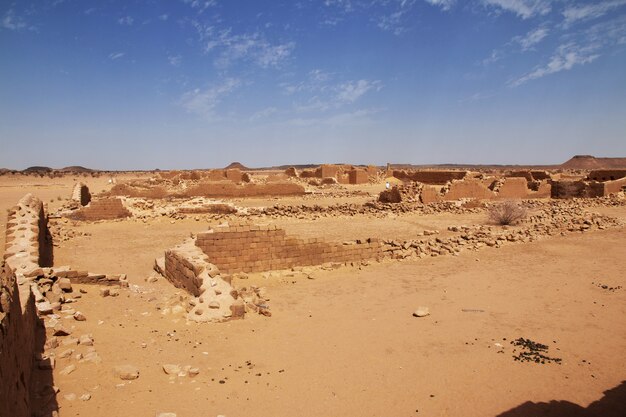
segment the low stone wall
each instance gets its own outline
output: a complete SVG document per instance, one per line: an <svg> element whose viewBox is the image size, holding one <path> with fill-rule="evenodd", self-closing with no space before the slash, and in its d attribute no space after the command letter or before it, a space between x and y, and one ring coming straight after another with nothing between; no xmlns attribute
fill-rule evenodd
<svg viewBox="0 0 626 417"><path fill-rule="evenodd" d="M552 182L551 195L552 198L560 199L581 198L601 197L605 195L603 183L582 181L582 180L561 180Z"/></svg>
<svg viewBox="0 0 626 417"><path fill-rule="evenodd" d="M35 307L34 297L27 282L21 281L13 270L7 265L0 265L0 272L0 416L23 417L30 417L32 412L31 395L31 377L34 365L34 356L37 351L36 334L39 320Z"/></svg>
<svg viewBox="0 0 626 417"><path fill-rule="evenodd" d="M589 172L588 179L601 182L618 180L626 177L626 169L618 169L614 170L596 170Z"/></svg>
<svg viewBox="0 0 626 417"><path fill-rule="evenodd" d="M131 216L130 211L125 208L121 199L119 198L106 198L93 201L87 206L71 214L70 218L77 220L89 221L104 220L111 220L129 217Z"/></svg>
<svg viewBox="0 0 626 417"><path fill-rule="evenodd" d="M91 200L91 195L88 188L85 184L81 183L77 183L74 187L71 198L74 201L78 202L80 205L85 206L89 204Z"/></svg>
<svg viewBox="0 0 626 417"><path fill-rule="evenodd" d="M379 258L382 254L382 246L378 240L373 239L343 243L330 243L318 238L310 239L301 239L285 235L285 231L272 226L244 225L234 225L227 227L219 227L197 234L196 244L220 270L228 273L239 272L255 272L269 270L286 269L296 266L318 265L330 262L341 262L358 261Z"/></svg>
<svg viewBox="0 0 626 417"><path fill-rule="evenodd" d="M187 191L173 196L186 197L246 197L269 196L304 195L305 191L304 187L298 184L286 182L281 182L262 184L237 184L229 181L227 182L203 182L191 187Z"/></svg>
<svg viewBox="0 0 626 417"><path fill-rule="evenodd" d="M6 248L0 272L0 416L30 417L32 411L31 398L31 375L33 371L34 356L37 351L37 331L39 320L29 278L35 277L41 273L40 262L44 263L51 262L52 247L47 228L47 219L42 201L29 194L24 197L9 212L6 235Z"/></svg>
<svg viewBox="0 0 626 417"><path fill-rule="evenodd" d="M182 288L196 298L190 300L190 308L188 312L188 319L201 322L218 322L238 318L243 318L245 311L244 302L238 298L238 293L233 289L230 282L221 277L219 269L208 261L208 257L195 245L193 239L189 239L181 244L166 251L164 261L162 274L178 288Z"/></svg>
<svg viewBox="0 0 626 417"><path fill-rule="evenodd" d="M436 184L443 185L450 181L463 179L469 174L465 171L441 170L406 171L402 170L397 171L393 171L392 175L401 180L407 180L414 181L426 184Z"/></svg>

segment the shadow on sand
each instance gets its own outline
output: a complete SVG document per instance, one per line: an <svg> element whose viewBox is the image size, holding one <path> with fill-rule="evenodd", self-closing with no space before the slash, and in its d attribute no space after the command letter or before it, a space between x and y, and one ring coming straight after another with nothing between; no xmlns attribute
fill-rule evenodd
<svg viewBox="0 0 626 417"><path fill-rule="evenodd" d="M622 381L619 385L605 392L602 398L592 403L586 408L567 401L551 401L547 403L542 402L538 403L528 402L522 404L512 409L498 415L497 417L626 417L626 381Z"/></svg>

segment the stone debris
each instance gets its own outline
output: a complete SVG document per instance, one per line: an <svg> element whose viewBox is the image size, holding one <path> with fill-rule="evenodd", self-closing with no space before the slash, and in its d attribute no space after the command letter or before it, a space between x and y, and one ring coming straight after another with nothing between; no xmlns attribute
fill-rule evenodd
<svg viewBox="0 0 626 417"><path fill-rule="evenodd" d="M71 364L67 366L58 373L61 375L68 375L75 371L76 370L76 366L72 364Z"/></svg>
<svg viewBox="0 0 626 417"><path fill-rule="evenodd" d="M133 365L127 364L125 365L119 365L114 368L114 372L115 376L120 378L122 380L133 380L138 379L140 374L139 372L139 368Z"/></svg>
<svg viewBox="0 0 626 417"><path fill-rule="evenodd" d="M73 318L77 321L85 321L87 320L83 313L79 312L81 311L77 311L73 314Z"/></svg>
<svg viewBox="0 0 626 417"><path fill-rule="evenodd" d="M424 317L430 315L430 312L428 307L420 306L414 311L413 316L418 317Z"/></svg>

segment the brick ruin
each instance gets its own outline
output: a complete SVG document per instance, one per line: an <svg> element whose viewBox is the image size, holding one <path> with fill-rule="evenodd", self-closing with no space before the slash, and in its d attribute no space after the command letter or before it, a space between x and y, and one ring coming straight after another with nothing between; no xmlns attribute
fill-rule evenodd
<svg viewBox="0 0 626 417"><path fill-rule="evenodd" d="M380 202L398 203L404 201L417 201L425 204L466 199L483 200L506 199L522 199L545 198L550 197L550 184L546 181L537 181L529 182L525 177L486 178L471 178L467 177L461 180L451 180L442 186L425 184L418 182L411 182L393 187L380 193L379 198Z"/></svg>
<svg viewBox="0 0 626 417"><path fill-rule="evenodd" d="M295 266L301 266L320 265L329 262L337 262L341 263L374 259L383 256L380 242L376 239L359 240L341 243L328 242L320 238L303 239L286 235L285 231L271 225L251 225L241 224L229 226L219 226L207 231L198 234L195 243L220 270L228 273L241 272L255 272L291 268Z"/></svg>
<svg viewBox="0 0 626 417"><path fill-rule="evenodd" d="M86 271L76 271L68 267L53 267L53 244L48 228L48 219L43 202L30 194L26 194L8 213L5 250L0 268L0 382L0 416L25 417L42 414L49 415L57 410L56 393L52 386L52 369L47 350L53 345L46 341L46 333L42 318L61 309L66 300L64 293L71 290L71 282L127 286L126 276L120 275L93 274Z"/></svg>
<svg viewBox="0 0 626 417"><path fill-rule="evenodd" d="M285 174L290 177L310 178L320 179L322 184L327 184L334 183L355 185L368 183L372 180L378 179L379 170L376 166L370 165L365 168L361 168L350 165L342 165L324 164L313 170L304 170L298 174L295 168L291 167L286 170Z"/></svg>
<svg viewBox="0 0 626 417"><path fill-rule="evenodd" d="M91 195L88 188L85 184L81 183L77 183L74 187L72 193L71 200L76 202L80 204L81 206L85 206L89 204L91 200Z"/></svg>
<svg viewBox="0 0 626 417"><path fill-rule="evenodd" d="M626 191L626 169L620 170L596 170L589 173L586 178L577 180L573 179L563 179L556 181L552 181L552 198L585 198L604 197L622 191Z"/></svg>
<svg viewBox="0 0 626 417"><path fill-rule="evenodd" d="M339 243L330 243L320 239L301 239L286 235L284 231L274 226L244 224L220 225L165 251L164 258L155 260L155 270L164 276L175 286L186 290L191 296L187 311L189 320L200 322L220 322L244 317L245 313L252 311L270 315L257 289L233 289L229 274L289 269L293 267L319 265L330 263L360 262L375 259L381 259L383 255L383 246L377 239Z"/></svg>
<svg viewBox="0 0 626 417"><path fill-rule="evenodd" d="M16 207L12 208L9 213L6 235L7 239L0 279L1 283L0 304L0 379L3 387L0 391L0 416L30 416L32 411L31 398L31 378L34 366L34 357L38 350L37 337L39 320L35 304L35 299L28 279L37 275L41 263L49 263L51 244L48 240L46 224L47 220L42 202L29 193L19 201Z"/></svg>
<svg viewBox="0 0 626 417"><path fill-rule="evenodd" d="M111 220L125 218L131 216L130 210L126 209L121 198L104 198L92 201L86 206L78 210L71 213L69 217L75 220L93 221L100 220Z"/></svg>

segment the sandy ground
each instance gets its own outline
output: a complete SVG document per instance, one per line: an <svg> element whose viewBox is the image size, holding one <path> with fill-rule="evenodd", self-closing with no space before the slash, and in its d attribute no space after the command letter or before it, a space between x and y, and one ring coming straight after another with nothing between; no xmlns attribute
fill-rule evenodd
<svg viewBox="0 0 626 417"><path fill-rule="evenodd" d="M149 285L143 279L151 273L153 259L191 233L207 228L207 224L189 219L173 222L165 218L143 223L132 220L78 225L76 229L91 234L64 242L55 251L55 265L67 264L94 272L127 273L132 286L117 297L99 297L97 286L74 286L87 292L74 306L88 317L86 322L64 321L75 336L92 333L102 363L81 363L72 358L58 360L54 375L61 416L153 416L160 412L175 412L177 417L254 415L259 416L462 416L583 415L572 412L602 398L603 392L615 388L619 399L626 400L626 319L626 232L624 228L545 239L538 242L464 252L460 256L377 263L361 269L349 267L314 273L315 279L264 279L257 276L235 282L235 286L258 284L268 287L272 318L250 315L244 320L218 324L188 324L183 315L164 314L166 305L178 292L165 279ZM449 225L485 223L483 216L442 214L429 216L408 215L379 219L322 219L311 222L288 219L277 221L291 233L339 240L372 236L402 239L424 229L444 229ZM41 184L0 181L1 209L12 205L29 190L54 206L58 195L69 196L72 179L53 180ZM562 363L540 364L514 361L511 340L522 337L549 345L548 356L562 358ZM140 379L124 382L113 376L114 365L133 364L140 368ZM163 364L191 365L201 370L195 378L165 375ZM626 208L592 209L626 220ZM429 306L432 315L420 319L411 315L418 306ZM70 394L92 394L89 401L65 399ZM71 375L59 374L69 363L78 367ZM613 291L601 288L598 284L623 288ZM75 352L86 352L87 346L76 346Z"/></svg>

